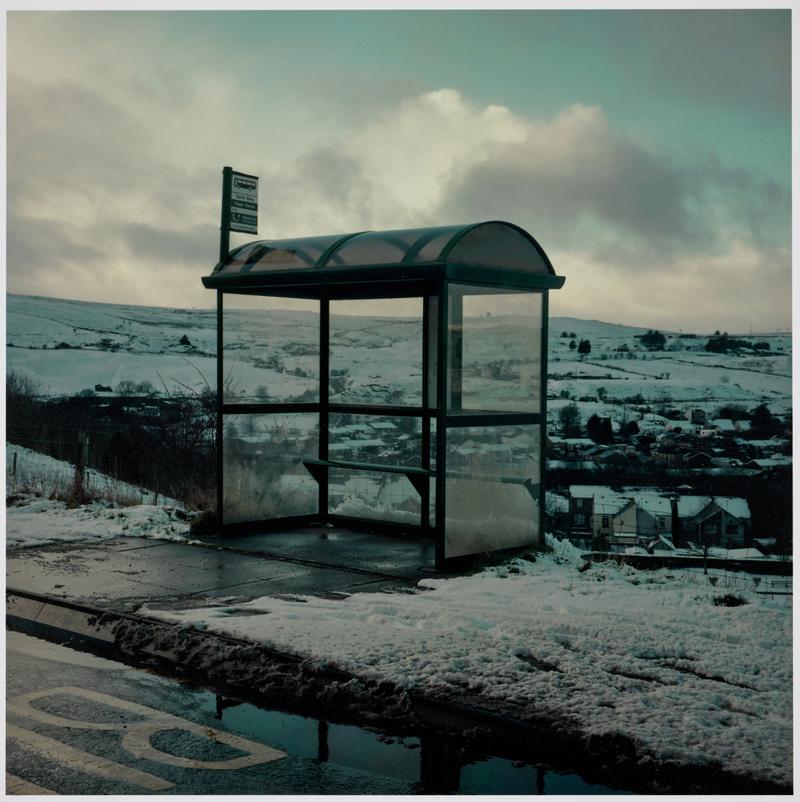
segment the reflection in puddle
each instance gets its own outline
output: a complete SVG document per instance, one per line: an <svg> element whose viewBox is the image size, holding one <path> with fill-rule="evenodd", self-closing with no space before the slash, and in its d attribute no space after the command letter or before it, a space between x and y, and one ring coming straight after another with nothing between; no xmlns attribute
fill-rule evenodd
<svg viewBox="0 0 800 802"><path fill-rule="evenodd" d="M229 730L270 745L297 757L311 759L357 771L410 783L422 794L563 794L588 795L633 793L587 782L577 773L560 773L522 761L514 761L495 756L464 755L458 736L447 739L436 737L392 736L358 726L337 724L284 712L264 709L245 703L237 703L204 692L204 709L213 711Z"/></svg>

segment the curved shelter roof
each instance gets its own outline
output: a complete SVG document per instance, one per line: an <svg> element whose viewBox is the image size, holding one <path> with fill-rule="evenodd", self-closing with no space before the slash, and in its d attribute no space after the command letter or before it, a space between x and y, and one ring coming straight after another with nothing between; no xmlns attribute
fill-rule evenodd
<svg viewBox="0 0 800 802"><path fill-rule="evenodd" d="M350 283L369 284L392 282L424 283L444 279L470 281L512 287L556 288L563 284L564 278L557 276L547 255L535 239L524 229L501 220L473 224L384 231L368 231L349 234L250 242L231 251L227 259L217 264L211 275L203 278L205 287L240 292L269 292L292 287L304 287L303 295L319 294L312 289Z"/></svg>

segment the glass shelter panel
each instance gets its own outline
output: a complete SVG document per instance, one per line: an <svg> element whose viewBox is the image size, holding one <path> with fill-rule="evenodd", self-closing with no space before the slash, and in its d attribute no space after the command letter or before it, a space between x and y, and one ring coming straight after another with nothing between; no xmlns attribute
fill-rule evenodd
<svg viewBox="0 0 800 802"><path fill-rule="evenodd" d="M500 222L494 222L475 226L456 242L446 259L447 263L457 263L480 266L487 265L526 272L547 274L552 272L543 254L534 244L529 237L513 226Z"/></svg>
<svg viewBox="0 0 800 802"><path fill-rule="evenodd" d="M333 514L416 526L420 524L421 510L420 496L406 476L399 474L394 474L331 468L329 472L329 512Z"/></svg>
<svg viewBox="0 0 800 802"><path fill-rule="evenodd" d="M265 241L258 241L246 244L232 252L228 262L219 270L222 275L256 273L294 268L313 268L326 252L330 248L342 239L342 235L331 235L289 240Z"/></svg>
<svg viewBox="0 0 800 802"><path fill-rule="evenodd" d="M327 262L327 266L400 264L405 263L437 260L445 246L463 226L447 226L430 228L368 232L359 234L349 239L337 248Z"/></svg>
<svg viewBox="0 0 800 802"><path fill-rule="evenodd" d="M374 299L354 301L330 301L330 370L329 399L331 403L420 406L422 402L422 298L403 299Z"/></svg>
<svg viewBox="0 0 800 802"><path fill-rule="evenodd" d="M421 419L416 417L359 415L331 413L329 417L329 435L328 454L330 459L386 465L421 467Z"/></svg>
<svg viewBox="0 0 800 802"><path fill-rule="evenodd" d="M541 402L542 294L537 292L509 291L489 293L485 287L451 284L449 288L448 313L448 411L491 411L540 412Z"/></svg>
<svg viewBox="0 0 800 802"><path fill-rule="evenodd" d="M317 414L304 413L300 414L267 414L225 415L223 421L223 523L228 524L318 513L318 484L303 465L303 461L318 457L319 418Z"/></svg>
<svg viewBox="0 0 800 802"><path fill-rule="evenodd" d="M320 323L319 302L294 299L289 302L276 298L258 298L264 308L237 309L232 307L236 302L236 295L224 294L223 348L224 402L228 404L245 403L310 402L319 401L319 361ZM255 300L248 298L249 305Z"/></svg>
<svg viewBox="0 0 800 802"><path fill-rule="evenodd" d="M445 519L445 558L450 558L536 544L539 538L540 458L541 437L539 425L506 425L498 426L449 428L447 432L445 488L446 492Z"/></svg>

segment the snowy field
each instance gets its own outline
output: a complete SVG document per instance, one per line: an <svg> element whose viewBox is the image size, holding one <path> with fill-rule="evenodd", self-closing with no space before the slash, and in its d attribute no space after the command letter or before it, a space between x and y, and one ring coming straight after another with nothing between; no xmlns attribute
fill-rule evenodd
<svg viewBox="0 0 800 802"><path fill-rule="evenodd" d="M723 765L727 770L782 784L791 782L792 704L791 606L785 599L754 594L752 588L735 592L747 603L735 607L717 606L714 599L729 592L700 575L647 572L601 564L580 573L581 556L569 544L552 542L556 550L533 563L521 560L468 577L422 580L423 594L363 593L339 600L304 597L301 603L266 597L243 604L177 611L146 607L140 612L169 621L262 642L357 674L441 697L479 697L482 705L522 717L547 717L566 722L586 736L617 733L635 739L644 760Z"/></svg>
<svg viewBox="0 0 800 802"><path fill-rule="evenodd" d="M694 335L667 331L666 351L648 352L637 338L647 329L557 316L549 321L548 406L554 417L560 406L578 399L584 421L593 413L631 420L630 406L639 395L648 403L699 407L712 412L724 403L742 404L747 410L765 402L776 415L791 409L791 334L760 333L737 335L751 342L767 343L770 350L748 355L716 354L703 351L709 332ZM7 295L7 367L38 379L46 395L73 394L99 386L115 387L120 381L150 382L158 391L184 384L200 390L205 383L215 385L216 311L125 306ZM225 372L232 400L315 400L317 390L319 317L309 304L309 311L227 309L224 337ZM368 303L352 307L333 307L331 370L344 372L331 392L334 400L419 404L422 358L420 317L390 318L365 315ZM526 383L534 370L526 333L516 327L522 319L498 315L469 318L465 333L476 345L472 370L484 369L494 360L510 361ZM509 395L513 381L470 378L500 397ZM568 344L588 338L592 351L582 358Z"/></svg>
<svg viewBox="0 0 800 802"><path fill-rule="evenodd" d="M95 500L90 503L71 508L53 496L65 496L72 485L75 469L73 465L9 443L6 450L6 548L19 548L71 541L92 540L105 540L121 536L130 536L185 541L189 534L188 517L178 501L160 496L157 500L151 492L111 478L91 469L87 470L85 488ZM13 470L16 456L16 475Z"/></svg>

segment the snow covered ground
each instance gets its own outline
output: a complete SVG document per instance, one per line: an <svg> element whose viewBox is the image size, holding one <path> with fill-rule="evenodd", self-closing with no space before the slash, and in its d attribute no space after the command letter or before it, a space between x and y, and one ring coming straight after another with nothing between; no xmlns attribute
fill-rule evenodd
<svg viewBox="0 0 800 802"><path fill-rule="evenodd" d="M75 541L106 540L122 536L147 538L188 542L189 526L185 516L175 507L147 504L123 507L113 507L107 502L96 502L69 509L64 502L29 495L19 497L6 511L6 548L25 548L55 543Z"/></svg>
<svg viewBox="0 0 800 802"><path fill-rule="evenodd" d="M669 334L666 351L649 353L637 339L646 329L596 321L555 317L549 321L549 406L555 416L560 405L579 398L583 421L594 413L628 420L637 416L624 406L638 396L653 404L692 405L712 412L725 403L742 404L747 410L766 402L775 415L791 409L791 334L782 333L742 335L747 341L768 343L770 350L748 355L706 353L703 349L708 335ZM194 310L100 304L8 294L7 299L7 367L39 380L46 395L73 394L100 385L114 387L121 381L149 382L158 390L184 385L199 389L215 382L216 314L212 309ZM224 333L225 375L241 402L266 398L314 400L317 390L319 317L310 303L308 310L226 309ZM332 319L332 369L346 371L332 391L336 399L419 404L421 388L421 318L382 318L375 301L335 310ZM496 360L510 360L524 377L534 370L524 318L497 315L468 318L467 332L481 346L469 351L475 364L466 367L480 371ZM484 385L498 397L507 396L515 382L483 379ZM568 344L588 338L592 351L582 360Z"/></svg>
<svg viewBox="0 0 800 802"><path fill-rule="evenodd" d="M178 501L160 496L156 504L153 493L88 469L84 487L96 500L91 503L72 508L52 496L66 496L72 484L75 469L72 464L8 443L6 451L6 548L30 547L52 543L85 540L103 540L121 536L129 536L186 541L189 534L188 516ZM16 454L16 474L12 473Z"/></svg>
<svg viewBox="0 0 800 802"><path fill-rule="evenodd" d="M618 733L634 739L647 760L723 765L726 770L776 782L792 781L792 617L789 599L754 594L755 585L735 592L745 603L738 606L718 606L715 601L731 591L695 573L646 572L602 564L580 572L581 558L572 545L552 541L555 551L532 562L520 560L470 576L421 580L421 593L360 593L341 600L303 597L303 603L266 597L232 608L224 604L200 609L162 610L147 605L141 612L164 620L257 641L356 673L441 697L479 696L482 704L523 718L545 716L567 723L587 736Z"/></svg>

